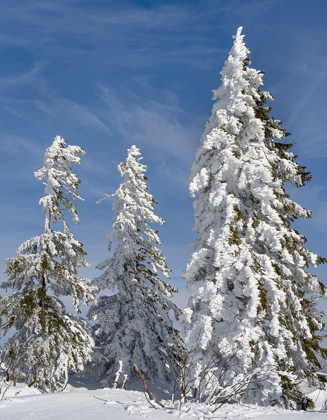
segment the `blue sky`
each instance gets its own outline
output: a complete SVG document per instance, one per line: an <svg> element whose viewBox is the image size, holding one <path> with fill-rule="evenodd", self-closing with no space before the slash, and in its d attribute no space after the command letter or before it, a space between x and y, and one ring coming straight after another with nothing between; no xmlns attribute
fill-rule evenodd
<svg viewBox="0 0 327 420"><path fill-rule="evenodd" d="M272 105L272 116L283 121L285 129L291 132L300 163L307 166L313 175L313 181L301 190L291 189L291 197L313 211L313 219L297 222L297 228L308 237L308 248L327 257L327 184L326 180L327 136L326 100L327 84L327 3L323 0L287 0L166 1L56 0L52 1L18 0L11 2L0 0L0 51L1 55L0 78L0 213L0 264L15 254L18 246L26 240L43 232L44 218L38 202L43 193L42 183L34 178L33 173L43 165L44 152L56 135L62 135L69 143L84 147L86 154L82 163L76 170L82 181L80 193L86 201L77 203L81 222L74 230L76 238L84 243L92 267L81 273L91 278L98 274L93 267L108 256L105 234L111 230L113 215L110 201L95 204L106 193L114 193L122 179L116 169L119 162L125 160L128 148L135 143L140 149L148 168L149 190L159 203L155 212L167 222L160 229L163 250L172 273L170 283L181 290L175 301L183 307L187 297L181 274L192 252L190 245L194 240L192 199L188 195L188 177L204 126L211 113L212 91L220 85L220 71L232 45L232 36L239 26L243 26L247 44L251 50L252 66L265 72L265 87L276 97ZM321 280L327 285L327 266L318 269Z"/></svg>

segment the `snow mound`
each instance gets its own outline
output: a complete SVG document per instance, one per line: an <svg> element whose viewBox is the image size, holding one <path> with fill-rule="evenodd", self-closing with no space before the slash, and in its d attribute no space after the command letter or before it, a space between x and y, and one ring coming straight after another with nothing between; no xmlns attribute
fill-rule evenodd
<svg viewBox="0 0 327 420"><path fill-rule="evenodd" d="M159 420L187 419L192 420L216 419L237 420L245 419L286 420L322 420L327 417L327 411L316 411L308 412L283 410L279 408L264 408L253 405L235 404L226 404L214 413L212 408L203 404L187 403L179 407L179 402L173 403L167 399L167 393L163 390L157 389L156 397L165 396L161 401L166 408L156 408L147 401L142 391L113 389L109 388L93 389L96 384L80 378L72 378L65 392L53 394L47 393L42 393L36 389L20 383L15 387L10 386L2 400L3 392L7 386L3 381L0 385L2 392L0 398L0 418L8 420L21 420L25 419L38 420L66 419L73 420L88 420L92 419L101 420L126 420L134 417ZM326 394L318 391L312 391L310 397L322 404L326 401Z"/></svg>

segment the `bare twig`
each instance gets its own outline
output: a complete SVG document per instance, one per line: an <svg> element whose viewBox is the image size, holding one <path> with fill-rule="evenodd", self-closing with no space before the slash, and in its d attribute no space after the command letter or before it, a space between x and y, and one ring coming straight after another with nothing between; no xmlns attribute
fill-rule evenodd
<svg viewBox="0 0 327 420"><path fill-rule="evenodd" d="M9 382L9 383L6 388L4 392L2 394L1 401L3 401L6 393L10 387L12 383L13 382Z"/></svg>
<svg viewBox="0 0 327 420"><path fill-rule="evenodd" d="M180 394L178 396L179 406L179 410L188 399L198 402L204 401L206 405L212 406L215 409L211 412L217 411L221 406L227 403L234 398L239 398L241 395L250 390L259 383L266 380L266 374L274 371L277 367L270 365L265 365L260 368L260 375L258 379L259 370L255 369L250 373L241 372L239 365L238 349L231 350L229 345L220 350L220 354L211 356L208 362L204 365L197 367L197 363L192 358L192 352L184 357L179 363L174 382L172 401L173 403L179 388ZM194 394L191 396L192 390Z"/></svg>

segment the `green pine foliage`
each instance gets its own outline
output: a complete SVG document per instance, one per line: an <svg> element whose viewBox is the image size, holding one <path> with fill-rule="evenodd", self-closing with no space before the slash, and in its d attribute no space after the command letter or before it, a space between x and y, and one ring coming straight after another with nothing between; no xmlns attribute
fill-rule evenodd
<svg viewBox="0 0 327 420"><path fill-rule="evenodd" d="M327 261L305 248L306 238L291 226L296 219L311 217L311 212L291 199L286 190L287 182L302 188L312 177L305 167L298 164L296 155L291 151L293 144L287 141L289 134L283 127L281 122L270 115L271 109L266 102L274 99L269 92L262 91L263 73L253 68L239 27L233 47L221 73L222 84L214 93L215 104L201 140L190 177L190 193L194 196L195 230L198 236L194 244L194 252L185 272L190 296L188 306L184 311L183 319L186 342L192 350L195 364L192 374L197 375L213 357L219 359L236 355L238 361L221 383L215 374L208 383L208 389L242 380L247 375L256 372L249 390L242 400L267 405L277 402L285 407L306 408L312 407L298 385L304 378L310 384L321 385L321 359L327 359L327 350L322 345L324 325L322 320L323 314L317 309L317 298L327 296L326 286L307 270Z"/></svg>
<svg viewBox="0 0 327 420"><path fill-rule="evenodd" d="M93 289L85 280L78 277L76 269L80 266L87 266L83 245L75 239L63 216L64 208L70 212L78 224L78 218L76 208L66 195L71 195L73 199L80 198L76 192L81 180L71 172L71 163L80 163L80 155L84 154L83 150L76 146L68 146L62 137L57 136L52 145L46 150L44 167L35 173L36 178L45 180L45 196L40 200L45 214L45 232L25 242L18 248L17 256L7 260L5 267L5 275L9 277L0 287L13 292L0 300L1 329L5 335L12 327L15 331L2 350L2 360L10 372L15 368L17 378L46 391L59 391L67 385L69 371L79 372L83 370L85 362L90 358L93 342L88 333L88 325L86 321L75 315L67 313L64 304L60 299L61 296L71 296L77 313L81 300L86 304L94 299L92 293ZM52 224L58 221L63 222L63 232L52 230Z"/></svg>

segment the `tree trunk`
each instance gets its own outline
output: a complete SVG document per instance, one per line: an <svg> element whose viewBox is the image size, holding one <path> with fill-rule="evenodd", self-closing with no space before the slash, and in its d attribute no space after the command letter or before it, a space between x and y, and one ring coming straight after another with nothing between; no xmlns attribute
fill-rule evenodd
<svg viewBox="0 0 327 420"><path fill-rule="evenodd" d="M39 365L35 364L35 373L33 381L29 384L28 383L28 387L32 387L36 382L38 377L38 366Z"/></svg>
<svg viewBox="0 0 327 420"><path fill-rule="evenodd" d="M15 388L16 384L16 369L14 366L13 371L13 385Z"/></svg>

